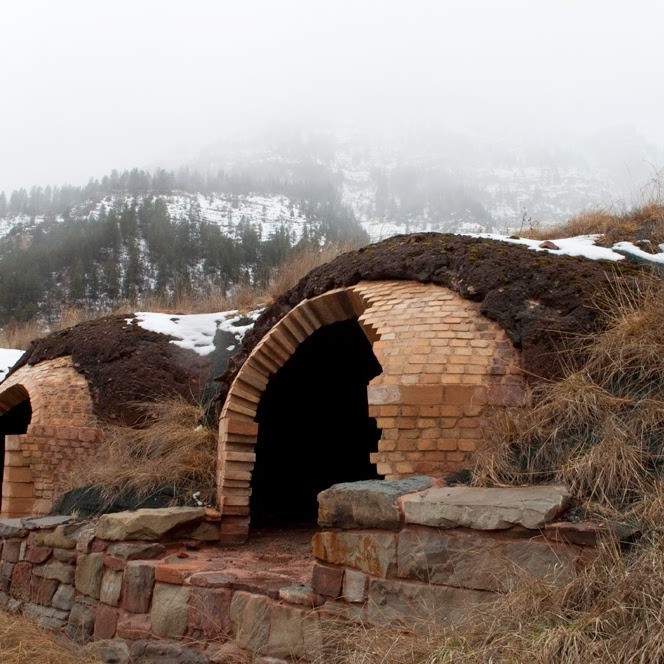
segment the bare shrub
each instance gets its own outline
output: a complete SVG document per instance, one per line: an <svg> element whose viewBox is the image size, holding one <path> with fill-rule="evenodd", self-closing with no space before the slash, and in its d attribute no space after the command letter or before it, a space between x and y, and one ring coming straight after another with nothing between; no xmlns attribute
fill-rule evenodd
<svg viewBox="0 0 664 664"><path fill-rule="evenodd" d="M158 488L172 487L178 496L200 491L200 501L212 502L216 483L216 432L200 424L203 420L203 408L184 399L172 398L164 401L140 404L145 415L141 428L109 425L104 428L102 442L89 465L80 469L67 481L70 487L90 485L101 489L102 494L110 498L116 492L131 491L143 498Z"/></svg>

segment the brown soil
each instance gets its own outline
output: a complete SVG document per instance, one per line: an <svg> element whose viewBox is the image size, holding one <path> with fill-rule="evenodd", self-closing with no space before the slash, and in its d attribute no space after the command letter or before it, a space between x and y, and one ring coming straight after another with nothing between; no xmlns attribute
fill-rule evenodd
<svg viewBox="0 0 664 664"><path fill-rule="evenodd" d="M229 368L221 378L221 402L242 365L261 338L298 303L338 287L349 287L363 280L410 280L441 285L457 292L464 298L479 302L482 314L498 322L505 330L516 347L522 349L524 369L535 377L550 378L557 376L561 369L561 355L557 352L565 340L601 326L601 314L594 303L596 296L610 285L631 283L639 268L625 262L616 263L535 252L523 246L492 240L437 233L422 233L394 237L359 250L341 255L329 263L313 270L264 312L229 363Z"/></svg>
<svg viewBox="0 0 664 664"><path fill-rule="evenodd" d="M95 414L103 420L131 424L136 423L142 414L136 403L178 395L190 400L200 394L212 361L170 343L170 337L145 330L138 325L126 323L127 316L109 316L80 324L34 341L13 370L25 365L33 365L43 361L71 355L76 369L86 377L90 390Z"/></svg>

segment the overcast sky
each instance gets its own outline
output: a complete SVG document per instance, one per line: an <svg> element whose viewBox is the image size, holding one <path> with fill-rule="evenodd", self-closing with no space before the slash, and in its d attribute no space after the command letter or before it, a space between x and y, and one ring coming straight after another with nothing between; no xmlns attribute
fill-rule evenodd
<svg viewBox="0 0 664 664"><path fill-rule="evenodd" d="M664 2L637 0L441 0L428 2L415 0L113 0L4 0L0 5L2 36L0 40L0 189L51 183L82 183L109 170L153 165L196 150L217 138L277 126L333 127L437 126L500 140L524 136L549 140L551 136L589 132L620 124L631 125L655 142L664 145Z"/></svg>

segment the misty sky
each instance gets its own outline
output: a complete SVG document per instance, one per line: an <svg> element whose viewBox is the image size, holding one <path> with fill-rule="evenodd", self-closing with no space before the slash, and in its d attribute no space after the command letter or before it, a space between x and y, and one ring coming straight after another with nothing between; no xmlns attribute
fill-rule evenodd
<svg viewBox="0 0 664 664"><path fill-rule="evenodd" d="M90 175L100 176L112 169L153 166L196 151L216 138L278 127L359 128L439 127L489 138L551 140L555 136L590 132L619 124L630 124L650 139L664 145L664 2L636 0L421 1L319 0L116 0L110 4L91 0L7 0L1 3L0 189L51 183L83 184Z"/></svg>

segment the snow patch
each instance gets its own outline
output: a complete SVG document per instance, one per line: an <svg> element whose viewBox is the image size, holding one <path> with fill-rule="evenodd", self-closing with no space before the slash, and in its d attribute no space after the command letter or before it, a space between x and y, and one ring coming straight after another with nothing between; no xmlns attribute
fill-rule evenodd
<svg viewBox="0 0 664 664"><path fill-rule="evenodd" d="M210 355L215 349L213 341L216 331L220 330L232 333L239 344L246 332L250 330L263 309L257 309L241 315L237 310L205 314L191 314L183 315L149 312L136 312L133 318L126 319L128 324L137 324L146 330L174 337L173 343L182 348L194 351L202 356ZM250 319L252 323L237 325L244 319Z"/></svg>
<svg viewBox="0 0 664 664"><path fill-rule="evenodd" d="M602 236L598 234L549 240L560 249L552 249L540 247L543 241L523 238L515 238L504 235L488 233L469 233L470 236L523 245L534 251L546 251L553 254L582 257L594 260L604 260L617 261L625 259L625 254L630 254L636 258L659 264L664 264L664 252L653 254L644 251L630 242L618 242L610 248L598 246L594 243Z"/></svg>

